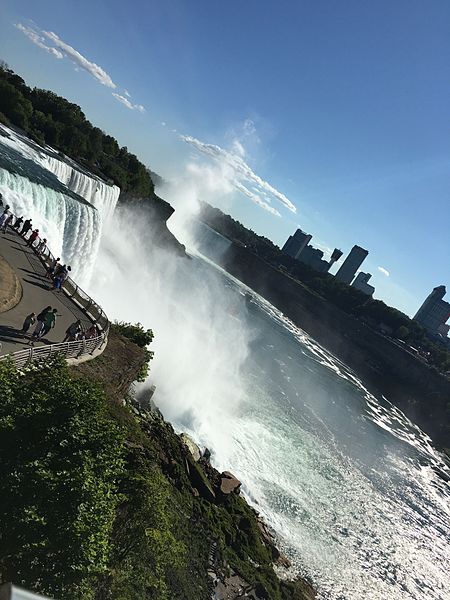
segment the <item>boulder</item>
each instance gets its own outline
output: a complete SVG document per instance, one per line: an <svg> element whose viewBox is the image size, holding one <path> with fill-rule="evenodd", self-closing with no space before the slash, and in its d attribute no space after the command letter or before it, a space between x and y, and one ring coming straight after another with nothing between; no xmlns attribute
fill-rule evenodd
<svg viewBox="0 0 450 600"><path fill-rule="evenodd" d="M234 492L238 492L241 485L241 483L234 475L227 471L224 471L221 475L220 489L222 493L226 495L230 494Z"/></svg>
<svg viewBox="0 0 450 600"><path fill-rule="evenodd" d="M197 463L200 460L201 456L201 452L199 448L195 443L190 437L190 436L185 433L182 433L180 437L182 442L186 448L187 448L194 459Z"/></svg>

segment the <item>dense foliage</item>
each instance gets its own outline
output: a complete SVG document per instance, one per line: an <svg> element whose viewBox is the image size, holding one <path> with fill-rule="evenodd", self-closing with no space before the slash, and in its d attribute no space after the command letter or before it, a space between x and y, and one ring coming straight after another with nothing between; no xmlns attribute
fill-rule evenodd
<svg viewBox="0 0 450 600"><path fill-rule="evenodd" d="M379 300L375 300L356 289L339 281L330 274L320 272L282 252L280 248L264 237L260 236L217 208L202 202L201 218L205 223L232 241L246 246L248 250L300 282L314 292L327 299L346 313L363 319L375 328L386 327L390 329L393 336L421 350L422 354L426 355L429 363L443 373L450 371L450 352L438 339L429 335L423 327L403 313Z"/></svg>
<svg viewBox="0 0 450 600"><path fill-rule="evenodd" d="M0 362L0 572L2 581L11 581L59 598L93 598L95 579L107 570L110 552L110 538L119 498L117 494L118 481L123 471L122 431L107 415L105 398L98 386L83 380L72 380L64 362L55 359L54 364L22 374L9 363Z"/></svg>
<svg viewBox="0 0 450 600"><path fill-rule="evenodd" d="M24 130L32 139L41 144L47 144L85 165L89 170L114 182L125 193L143 198L153 195L154 187L150 173L146 167L125 147L120 147L115 139L90 123L86 118L80 107L50 91L36 88L30 89L21 77L16 74L3 63L0 67L0 122L14 125Z"/></svg>
<svg viewBox="0 0 450 600"><path fill-rule="evenodd" d="M124 336L144 350L146 355L146 363L143 365L137 378L138 381L143 382L147 378L149 367L149 363L153 356L153 352L147 348L153 339L153 333L151 329L145 330L141 323L132 324L130 323L115 321L112 327L118 333Z"/></svg>

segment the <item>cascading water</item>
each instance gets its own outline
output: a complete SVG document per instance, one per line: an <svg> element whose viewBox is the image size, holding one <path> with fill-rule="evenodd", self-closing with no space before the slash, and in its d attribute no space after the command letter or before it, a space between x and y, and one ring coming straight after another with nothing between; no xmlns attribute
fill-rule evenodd
<svg viewBox="0 0 450 600"><path fill-rule="evenodd" d="M425 435L385 399L372 396L350 370L290 322L271 305L203 257L194 255L190 261L155 252L147 241L145 224L139 215L116 211L111 228L104 236L97 261L98 276L89 291L113 318L142 322L154 330L155 336L151 382L156 384L155 402L178 430L187 431L198 443L211 449L216 468L231 470L241 479L247 497L276 532L280 544L292 562L291 574L308 574L313 580L323 600L444 600L450 586L450 557L449 553L450 515L448 484L438 475L449 471Z"/></svg>
<svg viewBox="0 0 450 600"><path fill-rule="evenodd" d="M72 267L72 272L78 283L85 285L89 279L100 241L102 229L114 212L121 191L117 186L108 184L97 177L84 171L70 159L61 160L51 148L41 148L23 136L8 128L1 126L0 134L0 191L15 214L32 219L34 227L39 228L41 238L45 237L52 252Z"/></svg>

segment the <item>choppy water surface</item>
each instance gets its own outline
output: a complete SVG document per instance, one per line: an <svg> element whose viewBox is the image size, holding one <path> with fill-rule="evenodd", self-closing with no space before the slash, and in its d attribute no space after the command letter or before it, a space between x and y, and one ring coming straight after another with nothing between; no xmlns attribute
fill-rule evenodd
<svg viewBox="0 0 450 600"><path fill-rule="evenodd" d="M310 576L319 588L321 598L363 600L449 599L450 585L449 535L450 531L449 486L435 471L447 469L426 436L385 399L374 398L348 368L322 348L269 304L235 280L222 274L223 284L226 289L224 336L234 331L237 344L240 330L251 331L248 351L236 377L230 369L230 387L239 397L238 403L218 392L217 403L225 402L214 409L205 402L202 412L202 389L200 384L197 411L190 405L180 415L180 406L173 408L162 392L159 397L164 411L180 429L188 430L198 441L213 448L215 465L221 469L231 469L243 481L245 493L277 533L281 545L293 564L292 572Z"/></svg>

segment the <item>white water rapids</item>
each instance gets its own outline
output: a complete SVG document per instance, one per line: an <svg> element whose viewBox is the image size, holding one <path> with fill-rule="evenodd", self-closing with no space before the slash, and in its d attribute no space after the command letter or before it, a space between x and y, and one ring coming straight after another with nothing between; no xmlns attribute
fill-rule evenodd
<svg viewBox="0 0 450 600"><path fill-rule="evenodd" d="M105 225L97 258L94 241L85 242L92 253L82 255L88 271L96 270L87 289L112 318L142 323L155 331L154 358L150 382L157 385L155 400L177 429L187 431L200 445L210 447L216 468L232 470L242 481L245 494L275 531L280 544L292 562L291 575L306 574L313 580L323 600L448 600L450 585L450 528L449 485L437 474L449 472L427 436L384 398L374 398L352 372L263 299L197 253L189 261L154 249L142 215L119 209ZM101 212L86 205L75 207L76 198L36 183L31 163L0 181L0 190L29 203L28 208L38 213L42 205L50 231L64 219L68 226L60 234L61 248L69 248L75 239L90 240L99 227L89 216ZM57 203L65 203L65 216L58 212ZM192 245L193 238L185 236L182 241ZM27 168L31 187L26 190ZM67 214L79 215L71 221ZM40 193L32 194L38 184Z"/></svg>

